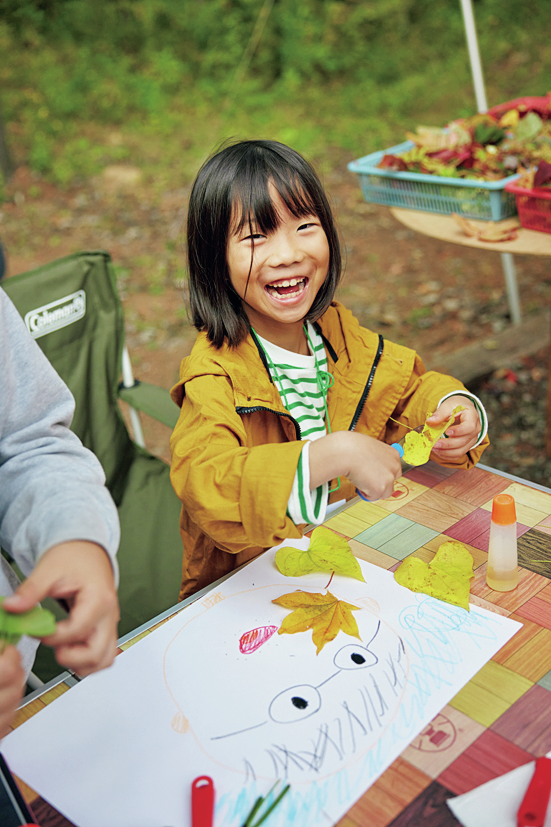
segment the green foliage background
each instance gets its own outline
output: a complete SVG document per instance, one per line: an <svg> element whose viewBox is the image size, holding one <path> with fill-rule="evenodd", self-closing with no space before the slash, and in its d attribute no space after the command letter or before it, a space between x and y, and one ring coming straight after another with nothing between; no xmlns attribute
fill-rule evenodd
<svg viewBox="0 0 551 827"><path fill-rule="evenodd" d="M12 151L18 163L25 163L60 185L99 171L104 165L129 158L162 176L172 174L176 165L192 167L226 137L264 136L282 139L311 156L322 156L333 146L358 157L402 140L404 131L421 122L442 125L451 118L473 113L475 105L459 0L287 0L274 0L257 49L245 65L242 60L266 0L0 0L0 93ZM477 0L474 7L490 105L522 94L545 94L551 86L551 2L545 0ZM124 141L113 144L106 140L106 125L124 131Z"/></svg>

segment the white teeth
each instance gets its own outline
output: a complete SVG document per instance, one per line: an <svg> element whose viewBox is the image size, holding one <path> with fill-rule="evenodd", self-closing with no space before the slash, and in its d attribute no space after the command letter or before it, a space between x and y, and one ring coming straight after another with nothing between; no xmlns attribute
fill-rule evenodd
<svg viewBox="0 0 551 827"><path fill-rule="evenodd" d="M285 287L294 286L304 281L304 278L291 278L293 279L281 281L276 285L269 285L275 289L278 287Z"/></svg>

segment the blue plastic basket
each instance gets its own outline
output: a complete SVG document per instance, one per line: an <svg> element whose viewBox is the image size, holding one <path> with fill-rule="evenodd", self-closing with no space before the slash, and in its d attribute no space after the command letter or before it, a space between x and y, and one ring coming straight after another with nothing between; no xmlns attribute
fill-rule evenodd
<svg viewBox="0 0 551 827"><path fill-rule="evenodd" d="M349 164L348 169L357 174L364 198L367 202L450 215L454 213L470 218L497 221L516 215L517 211L514 196L505 190L505 185L517 179L518 173L501 180L487 182L478 180L444 177L427 174L381 169L376 166L386 154L398 155L416 146L413 142L407 141L389 149L373 153Z"/></svg>

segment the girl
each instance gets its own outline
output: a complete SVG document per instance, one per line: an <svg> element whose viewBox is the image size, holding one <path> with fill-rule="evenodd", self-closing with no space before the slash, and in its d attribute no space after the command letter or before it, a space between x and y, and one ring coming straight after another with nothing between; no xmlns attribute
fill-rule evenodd
<svg viewBox="0 0 551 827"><path fill-rule="evenodd" d="M488 443L483 407L455 378L427 371L416 353L361 327L350 312L332 300L342 272L339 244L329 203L318 178L307 162L293 150L275 141L245 141L227 147L206 162L198 174L189 202L188 233L191 313L199 333L191 355L182 361L179 383L172 389L172 397L182 409L171 440L173 485L183 504L180 525L184 548L181 600L270 547L301 535L305 523L323 523L327 502L354 496L357 488L372 500L389 497L402 470L399 455L391 446L434 411L430 424L443 423L459 403L465 408L433 450L433 458L445 466L467 468L476 463Z"/></svg>

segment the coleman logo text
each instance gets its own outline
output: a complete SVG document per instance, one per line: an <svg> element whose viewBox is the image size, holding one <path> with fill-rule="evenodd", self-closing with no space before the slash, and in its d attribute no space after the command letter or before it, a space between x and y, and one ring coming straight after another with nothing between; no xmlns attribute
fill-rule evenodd
<svg viewBox="0 0 551 827"><path fill-rule="evenodd" d="M74 293L57 300L51 303L28 312L25 316L25 322L29 331L35 339L73 323L85 316L86 308L86 298L84 290L80 290Z"/></svg>

